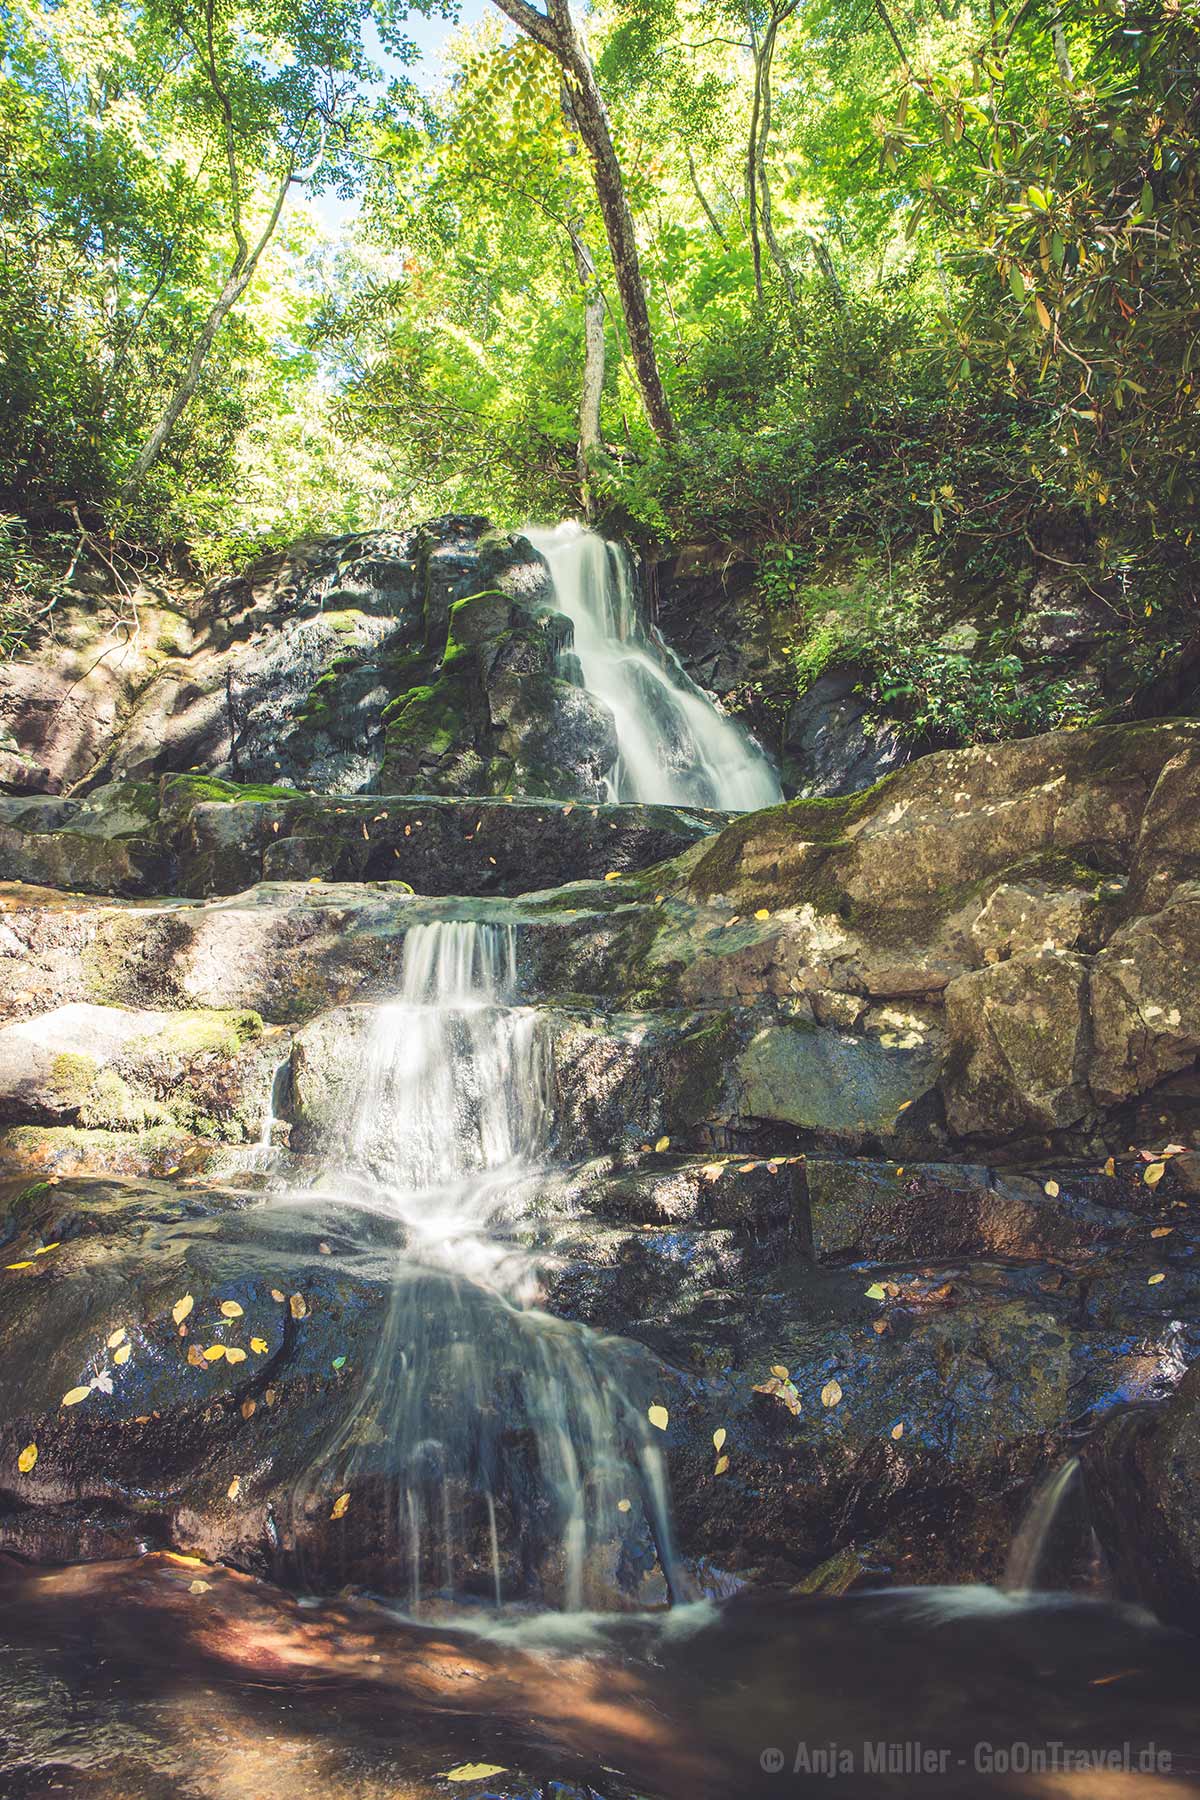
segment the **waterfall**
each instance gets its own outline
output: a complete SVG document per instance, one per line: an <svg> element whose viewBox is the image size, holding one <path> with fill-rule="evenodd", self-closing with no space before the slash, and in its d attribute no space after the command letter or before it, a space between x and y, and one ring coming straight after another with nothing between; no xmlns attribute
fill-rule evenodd
<svg viewBox="0 0 1200 1800"><path fill-rule="evenodd" d="M446 921L415 926L406 934L400 997L376 1010L354 1086L356 1101L328 1141L322 1194L384 1215L402 1234L388 1314L358 1396L311 1478L311 1504L327 1504L332 1472L346 1488L380 1492L410 1608L464 1594L493 1602L530 1595L571 1610L602 1603L657 1562L669 1591L676 1591L664 1462L646 1418L646 1395L633 1396L622 1377L623 1346L537 1308L537 1264L513 1233L536 1197L537 1170L548 1151L552 1121L550 1045L537 1012L515 1003L516 945L512 926Z"/></svg>
<svg viewBox="0 0 1200 1800"><path fill-rule="evenodd" d="M1063 1501L1079 1471L1079 1458L1071 1456L1058 1465L1038 1487L1013 1541L1000 1587L1010 1593L1024 1593L1035 1589L1045 1547Z"/></svg>
<svg viewBox="0 0 1200 1800"><path fill-rule="evenodd" d="M570 521L553 528L528 528L525 534L549 565L558 608L573 622L574 650L584 687L610 708L616 724L618 760L608 782L608 799L746 811L774 804L783 798L778 777L767 756L741 725L722 714L711 697L693 682L660 635L642 623L631 562L625 550Z"/></svg>

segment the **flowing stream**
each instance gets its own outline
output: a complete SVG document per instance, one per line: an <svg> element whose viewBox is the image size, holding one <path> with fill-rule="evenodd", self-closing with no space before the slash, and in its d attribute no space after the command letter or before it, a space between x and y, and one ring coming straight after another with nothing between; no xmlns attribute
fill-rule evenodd
<svg viewBox="0 0 1200 1800"><path fill-rule="evenodd" d="M633 567L626 551L569 520L553 528L528 528L525 534L548 563L559 609L571 620L582 685L610 708L615 720L619 755L608 781L607 799L745 811L775 804L783 798L778 776L767 756L741 725L725 716L708 694L693 682L661 636L642 622Z"/></svg>
<svg viewBox="0 0 1200 1800"><path fill-rule="evenodd" d="M466 1594L501 1604L515 1595L566 1608L610 1604L616 1590L635 1591L655 1563L662 1597L679 1590L671 1539L664 1460L647 1421L646 1397L626 1390L620 1345L537 1308L537 1264L516 1233L532 1201L551 1134L551 1052L543 1022L534 1009L515 1004L516 944L512 926L451 921L413 926L405 938L401 996L376 1009L352 1073L355 1102L326 1145L325 1195L380 1214L400 1229L402 1246L385 1325L366 1382L315 1473L326 1487L330 1465L348 1489L394 1489L379 1504L391 1507L399 1590L411 1610Z"/></svg>

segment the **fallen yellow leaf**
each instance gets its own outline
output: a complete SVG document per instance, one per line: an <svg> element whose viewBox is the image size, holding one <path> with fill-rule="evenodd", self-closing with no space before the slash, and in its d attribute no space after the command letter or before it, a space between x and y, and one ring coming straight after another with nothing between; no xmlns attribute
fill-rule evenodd
<svg viewBox="0 0 1200 1800"><path fill-rule="evenodd" d="M820 1397L823 1405L827 1408L837 1407L843 1396L843 1391L836 1379L831 1379L822 1388Z"/></svg>
<svg viewBox="0 0 1200 1800"><path fill-rule="evenodd" d="M261 1337L255 1336L250 1341L250 1348L256 1354L260 1355L266 1353L268 1349L268 1344L266 1340Z"/></svg>
<svg viewBox="0 0 1200 1800"><path fill-rule="evenodd" d="M172 1308L172 1316L176 1325L183 1323L193 1310L194 1298L190 1293L183 1296Z"/></svg>
<svg viewBox="0 0 1200 1800"><path fill-rule="evenodd" d="M615 880L620 878L622 872L618 871L611 871L606 873L605 878L606 882Z"/></svg>
<svg viewBox="0 0 1200 1800"><path fill-rule="evenodd" d="M1156 1285L1162 1283L1165 1279L1165 1273L1159 1272L1151 1275L1148 1279L1148 1285Z"/></svg>
<svg viewBox="0 0 1200 1800"><path fill-rule="evenodd" d="M307 1310L306 1302L302 1294L295 1293L290 1296L289 1307L292 1318L296 1320L302 1319L306 1316Z"/></svg>
<svg viewBox="0 0 1200 1800"><path fill-rule="evenodd" d="M729 1464L729 1459L728 1455L723 1454L718 1457L714 1470L714 1476L721 1476L728 1470Z"/></svg>
<svg viewBox="0 0 1200 1800"><path fill-rule="evenodd" d="M1165 1172L1165 1162L1156 1162L1148 1165L1145 1169L1143 1177L1146 1186L1153 1188L1160 1182Z"/></svg>
<svg viewBox="0 0 1200 1800"><path fill-rule="evenodd" d="M107 1337L107 1347L114 1350L124 1342L126 1337L126 1330L122 1327L115 1330Z"/></svg>
<svg viewBox="0 0 1200 1800"><path fill-rule="evenodd" d="M617 1510L622 1513L627 1513L631 1510L632 1502L627 1498L623 1498L617 1502Z"/></svg>
<svg viewBox="0 0 1200 1800"><path fill-rule="evenodd" d="M1174 1227L1161 1226L1153 1229L1150 1234L1151 1238L1159 1239L1172 1234Z"/></svg>
<svg viewBox="0 0 1200 1800"><path fill-rule="evenodd" d="M243 1316L243 1309L239 1303L228 1300L221 1303L220 1310L224 1318L235 1319Z"/></svg>
<svg viewBox="0 0 1200 1800"><path fill-rule="evenodd" d="M446 1773L445 1779L452 1782L483 1780L505 1772L505 1766L483 1763L467 1763L456 1767Z"/></svg>
<svg viewBox="0 0 1200 1800"><path fill-rule="evenodd" d="M654 1147L656 1153L663 1153L669 1148L670 1142L670 1137L664 1135L657 1140Z"/></svg>
<svg viewBox="0 0 1200 1800"><path fill-rule="evenodd" d="M667 1409L659 1403L654 1403L648 1409L648 1418L650 1423L659 1430L665 1430L669 1422L669 1414Z"/></svg>
<svg viewBox="0 0 1200 1800"><path fill-rule="evenodd" d="M242 1484L240 1476L235 1476L231 1482L227 1491L227 1497L231 1500L236 1501L240 1496Z"/></svg>
<svg viewBox="0 0 1200 1800"><path fill-rule="evenodd" d="M330 1515L330 1520L338 1520L345 1516L350 1504L351 1494L347 1491L339 1495L334 1501Z"/></svg>
<svg viewBox="0 0 1200 1800"><path fill-rule="evenodd" d="M64 1396L60 1404L64 1407L77 1405L89 1396L91 1389L87 1386L77 1386L69 1390Z"/></svg>
<svg viewBox="0 0 1200 1800"><path fill-rule="evenodd" d="M253 1415L256 1410L257 1402L251 1397L247 1397L243 1402L240 1410L242 1418L248 1421Z"/></svg>
<svg viewBox="0 0 1200 1800"><path fill-rule="evenodd" d="M203 1368L207 1366L204 1351L199 1345L193 1344L188 1347L187 1354L187 1362L193 1366Z"/></svg>
<svg viewBox="0 0 1200 1800"><path fill-rule="evenodd" d="M20 1270L30 1268L34 1266L33 1260L23 1260L5 1266L7 1270Z"/></svg>
<svg viewBox="0 0 1200 1800"><path fill-rule="evenodd" d="M278 1303L283 1303L285 1296L281 1290L273 1288L271 1294L272 1299Z"/></svg>
<svg viewBox="0 0 1200 1800"><path fill-rule="evenodd" d="M1044 1185L1044 1192L1050 1197L1057 1197L1060 1192L1059 1184L1051 1178Z"/></svg>
<svg viewBox="0 0 1200 1800"><path fill-rule="evenodd" d="M881 1300L886 1298L886 1291L880 1283L876 1282L871 1284L865 1292L865 1296L874 1300Z"/></svg>
<svg viewBox="0 0 1200 1800"><path fill-rule="evenodd" d="M756 909L754 916L757 920L764 920L770 917L769 909L765 908Z"/></svg>
<svg viewBox="0 0 1200 1800"><path fill-rule="evenodd" d="M726 1428L720 1426L713 1434L712 1441L715 1449L720 1452L726 1442L727 1436Z"/></svg>
<svg viewBox="0 0 1200 1800"><path fill-rule="evenodd" d="M790 1379L790 1374L788 1369L782 1365L772 1365L770 1371L771 1374L781 1381L786 1381Z"/></svg>
<svg viewBox="0 0 1200 1800"><path fill-rule="evenodd" d="M129 1359L131 1355L132 1347L131 1343L125 1342L116 1349L113 1358L114 1364L119 1365L124 1365Z"/></svg>
<svg viewBox="0 0 1200 1800"><path fill-rule="evenodd" d="M1103 1173L1107 1176L1111 1177L1115 1176L1116 1170L1115 1159L1110 1156L1104 1164Z"/></svg>
<svg viewBox="0 0 1200 1800"><path fill-rule="evenodd" d="M228 1362L235 1365L246 1359L247 1354L245 1350L235 1346L230 1346L225 1348L225 1357Z"/></svg>
<svg viewBox="0 0 1200 1800"><path fill-rule="evenodd" d="M32 1470L38 1459L38 1448L36 1444L30 1444L21 1451L17 1460L18 1469L23 1474L27 1474Z"/></svg>
<svg viewBox="0 0 1200 1800"><path fill-rule="evenodd" d="M203 1351L204 1357L208 1362L214 1362L225 1357L226 1353L226 1347L220 1344L216 1344L208 1347Z"/></svg>
<svg viewBox="0 0 1200 1800"><path fill-rule="evenodd" d="M191 1595L198 1596L203 1594L211 1590L211 1584L199 1579L195 1579L189 1585L188 1590Z"/></svg>
<svg viewBox="0 0 1200 1800"><path fill-rule="evenodd" d="M891 1436L893 1440L898 1440L903 1436L904 1430L904 1424L901 1422L892 1427Z"/></svg>
<svg viewBox="0 0 1200 1800"><path fill-rule="evenodd" d="M61 1241L55 1241L51 1243L40 1247L35 1250L35 1256L40 1256L48 1254L59 1247Z"/></svg>

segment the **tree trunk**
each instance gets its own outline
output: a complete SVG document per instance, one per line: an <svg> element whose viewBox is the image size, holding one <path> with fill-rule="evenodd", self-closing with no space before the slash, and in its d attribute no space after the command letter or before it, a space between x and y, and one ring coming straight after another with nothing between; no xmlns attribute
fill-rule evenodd
<svg viewBox="0 0 1200 1800"><path fill-rule="evenodd" d="M247 249L238 226L238 249L220 293L210 310L193 346L183 373L176 385L161 417L146 440L122 489L123 497L130 494L157 460L168 437L195 394L206 360L220 328L249 285L261 256L277 225L293 176L290 169L282 179L266 224L254 247Z"/></svg>
<svg viewBox="0 0 1200 1800"><path fill-rule="evenodd" d="M649 423L661 442L672 442L677 434L659 370L632 219L605 109L588 52L576 30L566 0L547 0L548 14L539 11L525 0L494 0L498 7L523 31L552 53L562 68L570 96L575 125L592 161L596 191L612 259L617 289L629 339L632 360Z"/></svg>
<svg viewBox="0 0 1200 1800"><path fill-rule="evenodd" d="M793 338L798 349L803 349L804 329L798 293L792 268L774 232L767 160L767 151L771 126L771 67L779 22L779 18L773 18L764 37L757 70L759 95L761 99L761 124L757 155L758 173L761 190L761 213L763 234L784 287Z"/></svg>
<svg viewBox="0 0 1200 1800"><path fill-rule="evenodd" d="M586 245L573 226L568 226L584 301L584 369L581 389L577 457L582 502L587 519L591 521L593 510L590 478L596 452L601 448L601 402L606 364L605 321L605 303L597 281L594 263Z"/></svg>

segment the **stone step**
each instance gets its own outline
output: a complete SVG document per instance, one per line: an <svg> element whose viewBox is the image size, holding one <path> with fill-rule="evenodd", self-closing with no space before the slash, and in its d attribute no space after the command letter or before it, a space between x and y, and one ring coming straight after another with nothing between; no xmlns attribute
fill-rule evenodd
<svg viewBox="0 0 1200 1800"><path fill-rule="evenodd" d="M0 879L125 898L176 892L190 897L237 894L261 881L395 881L422 895L516 895L569 882L637 871L674 856L724 825L727 815L672 807L487 797L389 795L341 796L246 788L201 777L172 777L156 788L121 783L82 800L0 798Z"/></svg>

